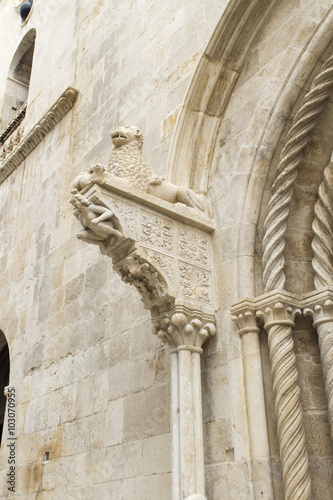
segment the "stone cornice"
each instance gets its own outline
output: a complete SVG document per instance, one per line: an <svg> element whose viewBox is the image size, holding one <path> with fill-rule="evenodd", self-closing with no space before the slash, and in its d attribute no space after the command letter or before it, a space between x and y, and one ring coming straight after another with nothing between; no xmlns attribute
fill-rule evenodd
<svg viewBox="0 0 333 500"><path fill-rule="evenodd" d="M4 160L0 167L0 184L12 173L39 144L43 139L72 108L76 100L78 94L77 90L71 87L68 87L52 106L42 117L37 123L25 136L17 147L11 154L9 157Z"/></svg>

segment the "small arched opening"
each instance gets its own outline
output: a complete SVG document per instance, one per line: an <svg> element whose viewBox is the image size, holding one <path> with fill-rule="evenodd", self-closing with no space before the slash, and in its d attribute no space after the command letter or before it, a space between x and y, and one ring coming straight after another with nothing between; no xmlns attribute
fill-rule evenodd
<svg viewBox="0 0 333 500"><path fill-rule="evenodd" d="M6 402L6 398L4 394L4 389L9 383L9 373L10 369L9 352L7 341L5 336L0 329L0 444L1 444L3 432L3 428L5 417Z"/></svg>
<svg viewBox="0 0 333 500"><path fill-rule="evenodd" d="M16 51L11 63L8 74L4 99L1 117L0 127L3 129L15 116L20 110L27 100L28 96L33 58L36 30L32 28L24 37Z"/></svg>

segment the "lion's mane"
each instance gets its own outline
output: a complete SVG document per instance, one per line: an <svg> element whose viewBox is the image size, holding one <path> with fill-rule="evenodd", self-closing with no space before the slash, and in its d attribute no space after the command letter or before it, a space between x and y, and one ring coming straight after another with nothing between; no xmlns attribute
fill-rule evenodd
<svg viewBox="0 0 333 500"><path fill-rule="evenodd" d="M149 182L155 175L151 169L144 161L141 153L142 143L137 140L134 140L129 143L113 149L108 166L108 172L127 181L130 185L142 190L146 191Z"/></svg>

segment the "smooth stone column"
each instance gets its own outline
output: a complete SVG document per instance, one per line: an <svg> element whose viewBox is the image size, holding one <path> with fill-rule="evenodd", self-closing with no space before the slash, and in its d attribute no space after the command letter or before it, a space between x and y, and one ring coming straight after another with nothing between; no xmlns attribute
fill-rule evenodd
<svg viewBox="0 0 333 500"><path fill-rule="evenodd" d="M189 314L187 309L187 314L178 312L164 316L156 327L156 332L160 338L171 345L171 388L172 448L172 500L206 500L205 493L204 461L203 442L202 415L201 381L200 358L202 351L201 347L205 340L215 334L215 326L211 323L204 324L202 320Z"/></svg>
<svg viewBox="0 0 333 500"><path fill-rule="evenodd" d="M249 432L250 448L252 467L254 499L274 500L274 492L273 488L268 434L261 358L259 338L260 330L257 325L257 320L254 311L254 306L241 301L232 307L232 319L237 322L242 340L245 387Z"/></svg>

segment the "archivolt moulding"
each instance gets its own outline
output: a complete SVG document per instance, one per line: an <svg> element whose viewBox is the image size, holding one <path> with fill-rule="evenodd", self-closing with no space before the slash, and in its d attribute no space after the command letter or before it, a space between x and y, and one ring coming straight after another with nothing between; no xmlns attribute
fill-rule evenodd
<svg viewBox="0 0 333 500"><path fill-rule="evenodd" d="M207 193L212 157L220 122L240 73L252 42L278 0L232 0L228 5L204 53L200 59L178 118L169 159L169 177L174 183L192 187L199 192Z"/></svg>

